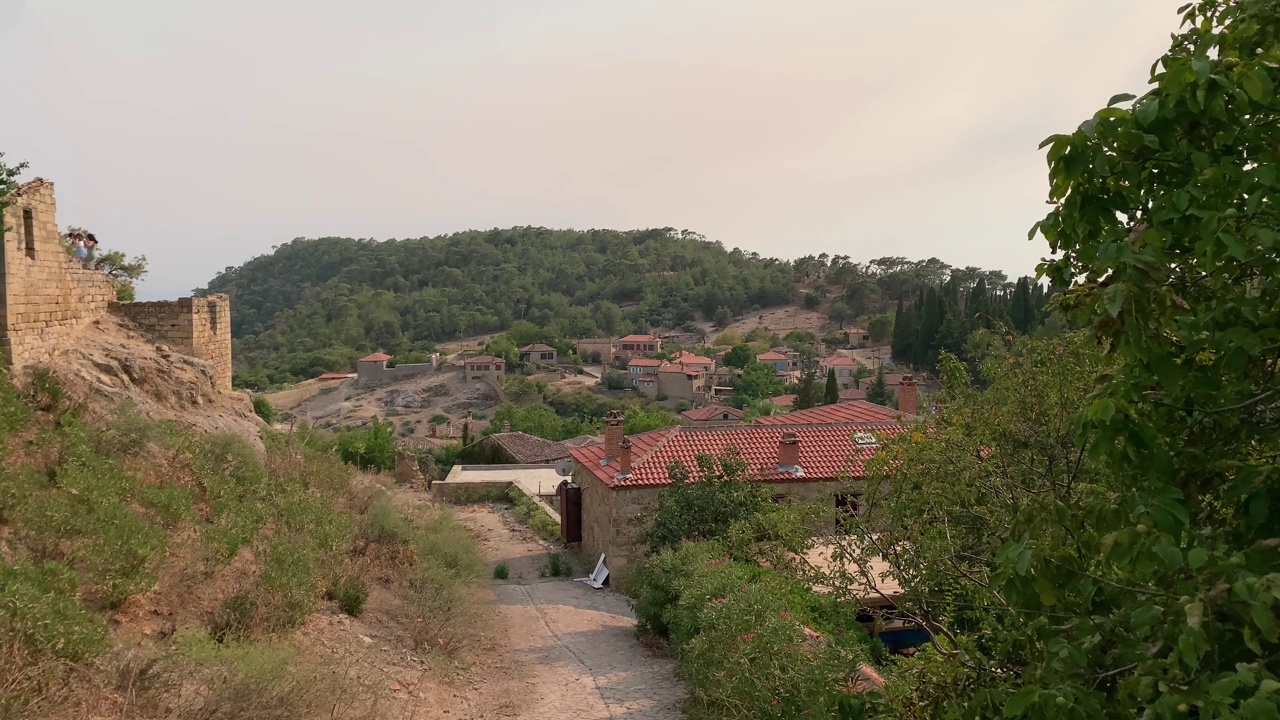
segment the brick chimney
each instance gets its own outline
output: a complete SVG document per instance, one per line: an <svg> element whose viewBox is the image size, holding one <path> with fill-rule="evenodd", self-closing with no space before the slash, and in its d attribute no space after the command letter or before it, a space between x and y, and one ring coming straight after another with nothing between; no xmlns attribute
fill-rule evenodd
<svg viewBox="0 0 1280 720"><path fill-rule="evenodd" d="M630 475L632 468L632 445L630 439L624 436L619 443L619 455L618 459L619 465L619 476L623 476Z"/></svg>
<svg viewBox="0 0 1280 720"><path fill-rule="evenodd" d="M615 410L608 413L604 420L605 427L604 434L604 450L606 463L619 459L620 446L623 439L623 418L621 413Z"/></svg>
<svg viewBox="0 0 1280 720"><path fill-rule="evenodd" d="M902 377L898 389L898 408L903 414L917 415L917 387L913 376L908 374Z"/></svg>
<svg viewBox="0 0 1280 720"><path fill-rule="evenodd" d="M796 468L800 467L800 443L798 435L792 431L788 431L783 433L779 441L778 462L778 466L785 469Z"/></svg>

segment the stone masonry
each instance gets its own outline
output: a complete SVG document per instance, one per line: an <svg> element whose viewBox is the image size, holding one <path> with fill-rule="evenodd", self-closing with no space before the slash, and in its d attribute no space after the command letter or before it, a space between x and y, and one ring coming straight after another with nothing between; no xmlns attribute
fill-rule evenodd
<svg viewBox="0 0 1280 720"><path fill-rule="evenodd" d="M218 389L231 391L231 348L229 299L224 295L144 303L116 303L116 285L104 273L79 267L65 252L58 232L53 182L38 178L17 188L0 224L0 353L13 369L47 362L72 344L79 329L111 311L132 321L156 342L170 345L175 351L213 363Z"/></svg>

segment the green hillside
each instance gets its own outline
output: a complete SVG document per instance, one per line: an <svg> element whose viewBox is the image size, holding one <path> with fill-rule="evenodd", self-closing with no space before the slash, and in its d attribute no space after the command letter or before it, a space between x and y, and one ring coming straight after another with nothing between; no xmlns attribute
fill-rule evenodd
<svg viewBox="0 0 1280 720"><path fill-rule="evenodd" d="M403 355L460 336L503 330L522 319L553 328L569 338L680 326L725 308L735 314L794 301L797 293L791 263L727 248L693 233L662 229L629 231L593 230L583 231L520 227L382 242L344 238L297 239L216 276L197 293L228 293L232 299L238 382L256 386L288 382L350 367L355 358L374 349Z"/></svg>

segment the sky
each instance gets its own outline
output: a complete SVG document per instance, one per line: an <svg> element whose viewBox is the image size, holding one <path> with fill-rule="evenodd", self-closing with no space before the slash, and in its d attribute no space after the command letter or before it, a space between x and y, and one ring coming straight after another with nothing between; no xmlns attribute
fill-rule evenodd
<svg viewBox="0 0 1280 720"><path fill-rule="evenodd" d="M586 229L676 227L771 257L842 253L859 261L893 254L1030 274L1049 248L1026 232L1046 212L1047 172L1039 142L1051 133L1069 131L1119 92L1143 92L1151 64L1167 48L1180 0L874 0L218 0L0 0L0 67L8 68L0 110L0 152L56 183L59 224L88 227L106 247L148 256L151 269L139 299L173 298L206 284L215 274L298 237L402 238L517 225Z"/></svg>

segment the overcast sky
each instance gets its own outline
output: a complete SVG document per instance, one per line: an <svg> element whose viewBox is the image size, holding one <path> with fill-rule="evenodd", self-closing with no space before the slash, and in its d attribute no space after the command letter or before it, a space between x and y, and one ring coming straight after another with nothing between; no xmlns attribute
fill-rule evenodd
<svg viewBox="0 0 1280 720"><path fill-rule="evenodd" d="M59 224L88 226L107 246L149 256L152 272L141 291L145 299L184 295L216 274L297 236L408 237L514 225L620 229L673 226L766 255L846 254L858 259L899 254L1028 274L1048 247L1024 237L1043 212L1047 183L1040 139L1073 128L1117 92L1143 90L1150 64L1167 46L1179 0L935 1L793 0L151 0L0 0L0 67L6 68L0 115L0 151L57 183Z"/></svg>

